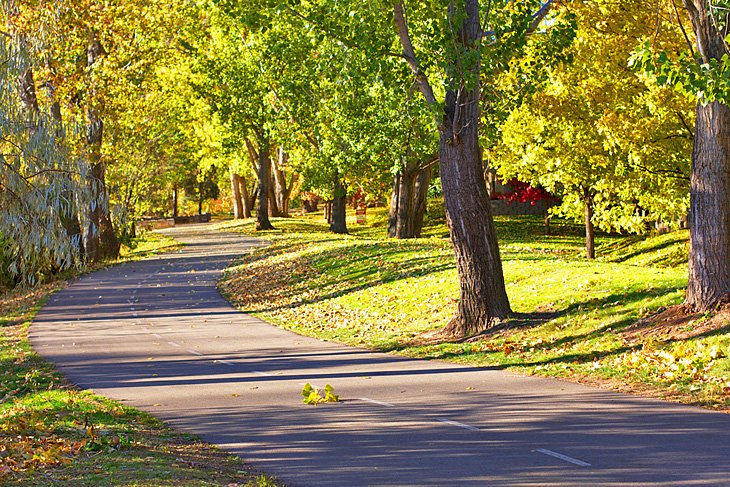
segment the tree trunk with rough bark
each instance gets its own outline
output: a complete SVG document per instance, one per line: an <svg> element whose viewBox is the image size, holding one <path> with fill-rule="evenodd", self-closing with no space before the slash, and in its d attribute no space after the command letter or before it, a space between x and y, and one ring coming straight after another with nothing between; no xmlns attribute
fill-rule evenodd
<svg viewBox="0 0 730 487"><path fill-rule="evenodd" d="M730 107L717 102L698 104L692 162L689 222L690 232L689 277L685 306L694 311L709 311L721 303L730 302ZM683 0L695 32L698 51L704 63L710 63L713 59L720 62L724 55L729 54L723 33L719 32L705 0Z"/></svg>
<svg viewBox="0 0 730 487"><path fill-rule="evenodd" d="M270 217L281 217L283 216L278 204L278 201L276 191L276 182L270 176L269 189L269 200L268 213Z"/></svg>
<svg viewBox="0 0 730 487"><path fill-rule="evenodd" d="M730 107L714 102L704 106L698 105L697 112L690 187L690 206L689 219L690 233L689 278L685 304L694 311L709 311L722 302L730 302Z"/></svg>
<svg viewBox="0 0 730 487"><path fill-rule="evenodd" d="M406 168L394 176L394 182L388 221L388 236L401 239L420 237L426 210L426 203L428 187L430 183L432 174L431 165L427 163L426 167L419 167Z"/></svg>
<svg viewBox="0 0 730 487"><path fill-rule="evenodd" d="M258 157L259 162L258 167L258 177L259 181L258 192L258 205L256 213L256 230L273 230L274 228L269 219L268 209L269 203L269 193L271 169L270 150L270 143L267 137L262 137L259 144Z"/></svg>
<svg viewBox="0 0 730 487"><path fill-rule="evenodd" d="M289 205L292 192L297 179L297 175L293 173L290 177L290 181L287 180L287 173L285 169L288 163L289 155L281 146L277 152L277 158L273 165L274 187L274 192L277 206L281 217L289 217Z"/></svg>
<svg viewBox="0 0 730 487"><path fill-rule="evenodd" d="M413 218L412 211L415 174L411 171L407 170L403 170L395 175L388 224L388 236L401 239L413 238Z"/></svg>
<svg viewBox="0 0 730 487"><path fill-rule="evenodd" d="M346 208L347 190L338 174L335 175L334 195L331 210L331 219L330 230L335 233L342 234L349 234L346 224Z"/></svg>
<svg viewBox="0 0 730 487"><path fill-rule="evenodd" d="M481 332L507 317L511 312L505 286L499 249L483 172L481 151L479 145L478 128L480 120L480 69L479 54L481 33L479 6L479 0L465 0L456 4L452 2L448 12L449 19L456 31L453 36L454 47L462 51L459 59L450 64L447 72L444 111L439 127L440 139L440 171L447 217L456 259L460 291L460 299L456 314L443 331L456 336L466 336ZM427 77L420 67L410 38L402 0L394 0L394 19L406 61L413 72L415 81L427 102L433 108L440 106ZM535 17L533 25L539 22L543 17Z"/></svg>

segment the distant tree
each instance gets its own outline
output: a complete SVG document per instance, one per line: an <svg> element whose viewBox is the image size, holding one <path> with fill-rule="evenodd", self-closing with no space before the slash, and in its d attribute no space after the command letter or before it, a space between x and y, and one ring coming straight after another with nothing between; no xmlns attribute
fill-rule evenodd
<svg viewBox="0 0 730 487"><path fill-rule="evenodd" d="M611 2L576 3L571 9L578 24L578 34L563 63L546 67L543 85L510 114L502 129L502 145L493 158L503 179L517 178L561 197L561 204L553 208L551 212L584 221L586 229L586 254L589 259L595 258L595 227L610 230L644 231L650 221L675 221L686 212L689 168L688 148L692 142L692 111L687 100L668 89L661 89L632 73L627 66L633 39L655 34L656 6L632 0L622 15L606 16ZM665 29L656 42L669 47L681 46L683 40L678 29Z"/></svg>

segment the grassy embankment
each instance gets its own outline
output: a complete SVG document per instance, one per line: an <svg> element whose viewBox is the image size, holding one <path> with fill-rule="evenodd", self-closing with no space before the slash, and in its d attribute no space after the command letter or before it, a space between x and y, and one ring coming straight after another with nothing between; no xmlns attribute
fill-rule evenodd
<svg viewBox="0 0 730 487"><path fill-rule="evenodd" d="M227 485L232 484L269 486L274 484L270 479L259 475L241 461L213 448L191 436L175 432L147 414L69 385L53 366L32 351L28 339L28 327L33 316L51 294L65 286L65 280L58 280L35 289L0 292L0 485L72 485L76 486L125 485ZM171 239L154 234L148 234L133 242L133 248L124 249L122 260L131 260L174 249L179 245Z"/></svg>
<svg viewBox="0 0 730 487"><path fill-rule="evenodd" d="M583 227L563 222L552 223L552 235L545 235L541 220L530 217L497 217L497 223L508 293L517 316L511 327L463 342L427 344L418 336L444 326L455 309L458 292L455 266L444 222L434 222L424 230L425 238L402 241L385 238L384 210L369 211L369 226L357 225L349 220L350 236L331 235L319 215L301 219L274 219L277 230L258 233L273 244L243 257L225 276L220 287L241 309L302 334L410 356L441 359L480 366L500 366L528 374L552 376L722 409L730 408L730 322L727 314L710 326L702 315L665 330L632 325L640 318L681 301L686 283L687 231L652 237L599 234L596 262L583 258ZM221 225L255 235L250 220Z"/></svg>

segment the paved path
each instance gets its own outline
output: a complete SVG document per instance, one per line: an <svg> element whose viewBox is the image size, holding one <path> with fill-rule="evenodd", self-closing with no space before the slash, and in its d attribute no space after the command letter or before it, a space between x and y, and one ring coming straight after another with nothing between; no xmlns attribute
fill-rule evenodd
<svg viewBox="0 0 730 487"><path fill-rule="evenodd" d="M187 245L183 251L114 267L86 276L53 297L38 315L30 331L34 348L53 362L76 384L148 411L181 430L192 432L237 454L293 485L344 486L377 485L599 486L730 486L730 416L551 380L517 376L502 371L399 358L305 338L274 327L235 310L216 292L215 283L230 260L258 243L253 239L231 234L211 233L206 226L183 226L169 232ZM321 385L331 383L345 402L314 407L301 404L300 390L306 381Z"/></svg>

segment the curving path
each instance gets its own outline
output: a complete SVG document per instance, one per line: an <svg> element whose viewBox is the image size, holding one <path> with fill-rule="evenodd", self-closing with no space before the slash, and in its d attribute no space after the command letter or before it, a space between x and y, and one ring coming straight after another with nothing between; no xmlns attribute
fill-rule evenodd
<svg viewBox="0 0 730 487"><path fill-rule="evenodd" d="M730 486L730 416L551 380L517 376L500 370L478 369L432 361L409 360L301 337L234 310L218 293L214 284L229 261L260 242L240 235L213 232L203 224L170 229L168 233L187 245L182 251L111 268L83 277L53 297L36 317L30 333L33 346L78 385L148 411L178 429L194 433L242 457L293 485L359 486L366 485L615 486ZM314 407L301 404L300 391L304 382L332 384L344 402Z"/></svg>

